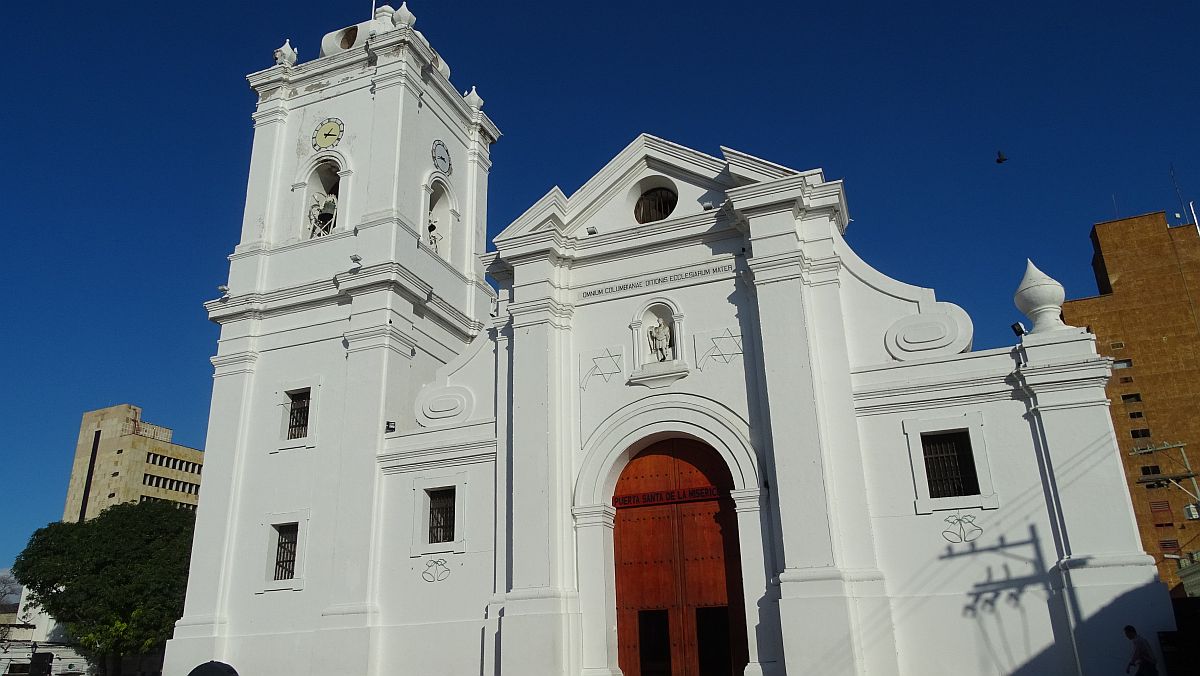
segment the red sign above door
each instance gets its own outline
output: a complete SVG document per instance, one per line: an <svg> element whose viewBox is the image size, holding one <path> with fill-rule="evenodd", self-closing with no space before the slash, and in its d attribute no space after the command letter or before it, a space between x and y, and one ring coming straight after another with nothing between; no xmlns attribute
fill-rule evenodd
<svg viewBox="0 0 1200 676"><path fill-rule="evenodd" d="M724 497L724 490L714 487L708 486L682 489L675 489L617 496L613 498L613 506L617 508L642 506L718 499Z"/></svg>

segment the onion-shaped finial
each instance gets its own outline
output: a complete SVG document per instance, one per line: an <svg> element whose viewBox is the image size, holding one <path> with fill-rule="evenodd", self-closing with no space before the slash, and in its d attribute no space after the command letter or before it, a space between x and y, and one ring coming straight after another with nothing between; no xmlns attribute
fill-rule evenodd
<svg viewBox="0 0 1200 676"><path fill-rule="evenodd" d="M276 65L294 66L296 64L299 52L290 45L290 39L286 39L284 44L274 50L274 59Z"/></svg>
<svg viewBox="0 0 1200 676"><path fill-rule="evenodd" d="M484 101L477 92L475 86L472 86L469 92L464 92L464 102L470 107L477 110L482 109Z"/></svg>
<svg viewBox="0 0 1200 676"><path fill-rule="evenodd" d="M1029 333L1047 332L1065 328L1066 324L1061 319L1062 306L1065 300L1065 292L1063 286L1040 270L1027 258L1027 270L1014 296L1014 302L1017 308L1034 323Z"/></svg>
<svg viewBox="0 0 1200 676"><path fill-rule="evenodd" d="M392 14L392 20L394 25L411 27L415 26L416 18L414 14L408 9L406 2L402 2L401 6Z"/></svg>

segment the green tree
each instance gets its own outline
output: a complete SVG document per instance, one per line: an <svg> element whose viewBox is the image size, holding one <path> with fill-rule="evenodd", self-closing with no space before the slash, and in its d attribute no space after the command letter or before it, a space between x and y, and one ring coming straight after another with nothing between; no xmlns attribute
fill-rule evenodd
<svg viewBox="0 0 1200 676"><path fill-rule="evenodd" d="M36 531L12 567L13 574L28 590L30 598L60 622L65 623L71 636L106 675L119 676L122 655L149 653L161 647L171 636L174 622L182 615L195 514L162 501L114 505L93 519L79 523L53 523Z"/></svg>

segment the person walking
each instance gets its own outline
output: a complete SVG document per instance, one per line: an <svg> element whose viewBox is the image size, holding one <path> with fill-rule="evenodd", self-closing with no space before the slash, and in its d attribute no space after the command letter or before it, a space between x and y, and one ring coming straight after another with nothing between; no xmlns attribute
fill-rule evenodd
<svg viewBox="0 0 1200 676"><path fill-rule="evenodd" d="M1144 638L1138 635L1136 629L1131 625L1126 625L1123 632L1132 645L1132 652L1129 662L1126 667L1125 672L1130 674L1130 669L1137 667L1134 676L1157 676L1158 672L1155 655L1148 641Z"/></svg>

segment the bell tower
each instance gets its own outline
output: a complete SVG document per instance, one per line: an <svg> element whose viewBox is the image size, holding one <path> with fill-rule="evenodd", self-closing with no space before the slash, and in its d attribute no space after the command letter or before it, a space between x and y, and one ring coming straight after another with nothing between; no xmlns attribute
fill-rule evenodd
<svg viewBox="0 0 1200 676"><path fill-rule="evenodd" d="M302 63L288 40L274 53L276 65L247 77L258 97L247 199L242 231L231 271L230 290L262 290L307 281L326 280L353 269L393 262L422 278L439 300L475 322L491 301L478 256L485 251L487 186L491 145L501 133L482 110L484 101L474 89L460 95L450 83L450 68L415 25L417 20L405 4L398 11L386 6L376 9L374 19L329 33L322 39L318 58ZM282 258L304 258L303 265L282 264ZM306 251L303 256L288 256L291 251Z"/></svg>
<svg viewBox="0 0 1200 676"><path fill-rule="evenodd" d="M206 446L204 498L199 509L184 615L168 645L164 673L181 675L212 660L237 664L242 673L370 673L369 660L380 650L371 637L380 620L374 552L382 527L378 457L387 437L416 429L413 404L420 389L482 333L495 296L478 258L484 252L490 145L500 136L473 87L464 95L451 85L447 63L417 28L412 11L380 6L370 20L325 34L317 58L303 62L289 41L274 52L274 65L247 77L258 97L244 218L222 297L206 304L210 319L221 325Z"/></svg>

